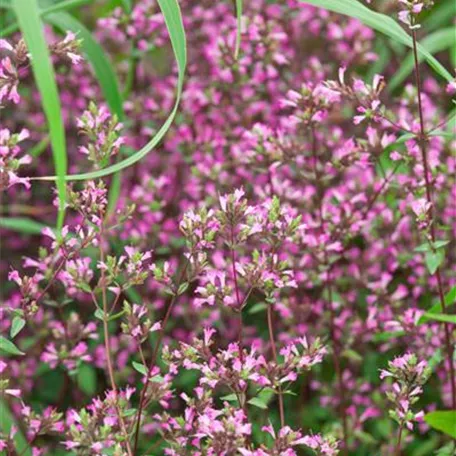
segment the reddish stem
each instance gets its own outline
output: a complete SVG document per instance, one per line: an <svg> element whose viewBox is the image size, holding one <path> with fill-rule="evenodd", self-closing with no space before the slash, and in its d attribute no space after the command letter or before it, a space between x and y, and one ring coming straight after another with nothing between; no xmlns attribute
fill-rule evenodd
<svg viewBox="0 0 456 456"><path fill-rule="evenodd" d="M400 456L401 452L401 444L403 429L403 425L401 424L399 428L397 441L394 453L394 456Z"/></svg>
<svg viewBox="0 0 456 456"><path fill-rule="evenodd" d="M129 436L122 415L121 411L118 405L118 390L114 375L114 370L112 364L110 346L110 341L108 323L108 308L106 288L106 281L104 268L101 268L101 287L102 293L103 315L103 323L104 341L108 371L110 382L114 395L115 406L119 421L122 433L124 436L128 456L133 456L129 440ZM104 264L104 251L102 246L103 242L103 226L101 226L100 231L99 249L100 253L100 261Z"/></svg>
<svg viewBox="0 0 456 456"><path fill-rule="evenodd" d="M268 326L270 343L275 363L277 366L278 360L277 351L274 337L273 322L273 314L272 303L268 304L267 312ZM279 409L281 428L285 427L285 419L283 397L282 390L279 384L278 391L278 395Z"/></svg>
<svg viewBox="0 0 456 456"><path fill-rule="evenodd" d="M136 427L135 434L133 454L136 454L139 438L140 425L142 413L145 403L146 395L150 379L151 372L156 362L157 355L164 336L165 330L173 309L178 297L177 291L179 288L186 273L190 261L191 255L187 259L185 265L180 274L176 287L176 291L171 300L166 311L161 328L158 334L158 338L149 364L147 372L145 384L141 392L138 410L135 420L134 425Z"/></svg>
<svg viewBox="0 0 456 456"><path fill-rule="evenodd" d="M433 244L436 239L434 223L433 222L433 200L432 195L433 185L429 176L429 169L426 145L428 136L425 130L422 103L422 94L421 81L417 51L417 41L415 29L412 29L413 48L414 58L414 69L418 95L418 101L420 128L419 146L420 145L425 181L426 198L428 203L430 203L429 217L430 223L430 232ZM456 378L453 357L453 348L450 325L444 322L445 343L448 360L452 400L452 409L456 410ZM446 306L440 269L438 267L435 273L438 285L438 292L443 314L446 313Z"/></svg>
<svg viewBox="0 0 456 456"><path fill-rule="evenodd" d="M230 250L231 256L232 270L233 280L235 288L235 292L237 304L237 309L239 312L239 324L238 343L240 355L241 362L243 362L243 326L242 309L241 304L240 293L237 279L236 262L236 256L234 248L234 228L232 225L230 234L231 242Z"/></svg>
<svg viewBox="0 0 456 456"><path fill-rule="evenodd" d="M326 267L328 268L326 276L325 285L328 295L328 306L330 318L330 337L333 350L333 361L336 373L336 376L339 388L339 412L342 418L343 436L343 454L346 454L348 447L348 432L347 417L345 405L345 390L340 362L340 347L335 332L335 314L333 306L332 291L331 267L326 249L324 251L324 259ZM323 199L323 188L317 164L318 160L317 153L317 140L314 126L311 127L312 149L314 170L318 193L319 198L318 211L320 222L320 229L322 235L324 232Z"/></svg>

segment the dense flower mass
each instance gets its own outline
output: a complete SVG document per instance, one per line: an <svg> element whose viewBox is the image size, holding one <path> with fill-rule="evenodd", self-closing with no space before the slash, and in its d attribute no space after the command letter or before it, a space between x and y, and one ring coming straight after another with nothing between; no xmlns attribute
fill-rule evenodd
<svg viewBox="0 0 456 456"><path fill-rule="evenodd" d="M195 1L117 0L41 5L44 35L50 55L36 54L35 43L17 21L15 2L2 2L0 12L7 27L0 44L0 217L2 298L0 348L0 453L9 456L126 456L281 456L454 455L456 450L455 260L456 214L455 103L454 46L446 37L454 34L450 0L343 1L343 14L338 3L299 0ZM46 67L55 79L61 103L49 103L39 71ZM188 62L176 116L168 118L175 105L179 71L183 71L184 43ZM50 175L68 167L66 181Z"/></svg>

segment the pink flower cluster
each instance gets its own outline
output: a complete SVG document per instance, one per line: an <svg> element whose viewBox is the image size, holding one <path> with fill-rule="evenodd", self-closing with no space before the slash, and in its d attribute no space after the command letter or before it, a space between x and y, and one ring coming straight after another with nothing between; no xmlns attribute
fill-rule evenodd
<svg viewBox="0 0 456 456"><path fill-rule="evenodd" d="M2 255L0 269L3 282L0 327L0 394L14 426L0 429L0 453L40 456L70 452L74 455L262 456L400 454L416 455L415 448L451 449L451 441L423 415L456 409L455 328L454 324L456 207L454 120L449 99L454 93L454 81L446 85L418 60L400 88L389 90L405 54L358 21L296 0L243 2L240 49L236 53L237 23L233 2L179 0L187 38L188 64L179 112L162 141L139 161L118 173L94 180L67 182L64 227L56 227L58 196L46 177L53 173L50 139L26 44L19 35L0 40L0 170ZM69 174L85 173L89 165L98 171L139 151L161 127L175 104L176 68L162 11L167 2L139 1L81 5L77 18L91 25L117 76L125 117L111 112L90 63L81 57L81 38L71 32L60 38L50 27L46 32L62 105ZM394 18L397 13L416 51L418 38L436 24L431 1L400 0L369 5ZM436 21L447 24L436 1Z"/></svg>

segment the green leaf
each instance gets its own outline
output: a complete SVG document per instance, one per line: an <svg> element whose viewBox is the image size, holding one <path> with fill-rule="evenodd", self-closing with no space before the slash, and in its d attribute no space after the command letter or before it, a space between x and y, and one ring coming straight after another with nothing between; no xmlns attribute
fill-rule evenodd
<svg viewBox="0 0 456 456"><path fill-rule="evenodd" d="M5 435L9 435L12 427L14 426L16 430L13 436L16 452L17 454L25 456L32 456L32 451L26 439L15 421L15 419L9 408L7 402L0 398L0 428Z"/></svg>
<svg viewBox="0 0 456 456"><path fill-rule="evenodd" d="M419 319L417 324L420 325L424 323L430 319L430 318L425 315L432 314L440 314L442 311L442 306L439 300ZM445 295L444 299L445 307L447 308L455 304L456 304L456 285Z"/></svg>
<svg viewBox="0 0 456 456"><path fill-rule="evenodd" d="M385 342L391 339L395 339L398 337L400 337L405 335L405 331L398 331L394 332L383 332L375 334L372 337L372 341L376 343L381 342Z"/></svg>
<svg viewBox="0 0 456 456"><path fill-rule="evenodd" d="M248 313L251 314L255 314L267 309L268 305L264 302L254 304L249 310Z"/></svg>
<svg viewBox="0 0 456 456"><path fill-rule="evenodd" d="M456 324L456 315L451 315L440 313L441 314L435 313L425 312L422 317L426 319L426 321L429 320L434 320L446 323Z"/></svg>
<svg viewBox="0 0 456 456"><path fill-rule="evenodd" d="M430 12L429 16L423 21L423 27L428 31L436 29L448 23L448 19L454 17L456 13L456 3L452 0L441 0L435 4Z"/></svg>
<svg viewBox="0 0 456 456"><path fill-rule="evenodd" d="M449 48L454 45L455 39L455 30L452 26L438 31L437 31L425 37L420 44L431 54L435 54ZM412 50L403 61L400 67L388 84L388 90L391 91L395 90L409 75L414 70L414 58ZM420 62L425 57L421 54L418 59Z"/></svg>
<svg viewBox="0 0 456 456"><path fill-rule="evenodd" d="M358 363L359 361L360 363L363 359L363 358L359 353L354 350L350 349L347 349L342 352L342 356L346 357L348 359Z"/></svg>
<svg viewBox="0 0 456 456"><path fill-rule="evenodd" d="M79 39L82 39L81 47L92 67L95 75L100 85L103 95L107 102L112 113L116 114L121 122L124 118L124 112L122 104L122 97L120 93L117 77L111 63L102 47L85 26L69 14L61 11L60 13L46 14L45 18L47 22L64 32L69 30L75 33Z"/></svg>
<svg viewBox="0 0 456 456"><path fill-rule="evenodd" d="M54 13L60 11L69 10L77 7L89 3L93 0L64 0L55 4L51 4L48 8L40 9L40 13L41 17L46 17L46 15ZM9 35L17 31L19 27L17 21L4 28L0 32L0 36L4 37Z"/></svg>
<svg viewBox="0 0 456 456"><path fill-rule="evenodd" d="M23 329L26 323L24 319L19 316L15 316L12 321L10 332L10 337L13 338Z"/></svg>
<svg viewBox="0 0 456 456"><path fill-rule="evenodd" d="M0 336L0 351L1 351L14 355L23 355L25 354L16 347L13 342L9 341L9 340L2 336Z"/></svg>
<svg viewBox="0 0 456 456"><path fill-rule="evenodd" d="M445 253L443 249L439 249L435 251L430 251L426 252L425 257L425 262L427 267L430 274L435 274L435 273L442 263L445 257Z"/></svg>
<svg viewBox="0 0 456 456"><path fill-rule="evenodd" d="M238 400L237 396L233 392L233 394L226 395L220 398L223 401L233 402L237 402Z"/></svg>
<svg viewBox="0 0 456 456"><path fill-rule="evenodd" d="M145 376L147 376L148 370L146 366L145 367L142 363L134 362L133 360L132 364L134 369L140 373Z"/></svg>
<svg viewBox="0 0 456 456"><path fill-rule="evenodd" d="M37 222L32 219L27 218L23 217L11 217L7 218L0 218L0 227L13 231L19 232L24 234L28 234L39 235L42 231L47 225Z"/></svg>
<svg viewBox="0 0 456 456"><path fill-rule="evenodd" d="M87 396L92 397L96 393L97 389L97 377L95 367L85 363L80 365L77 374L77 382L78 386Z"/></svg>
<svg viewBox="0 0 456 456"><path fill-rule="evenodd" d="M48 125L56 175L56 182L59 199L59 210L57 226L60 230L63 226L65 209L66 193L65 177L67 169L67 160L65 136L61 106L55 78L54 70L51 62L47 43L44 36L42 22L40 18L40 11L36 0L13 0L13 4L20 28L31 56L31 64L35 80L41 96L41 100L46 117Z"/></svg>
<svg viewBox="0 0 456 456"><path fill-rule="evenodd" d="M429 242L425 242L427 243L424 243L415 248L414 251L419 252L426 252L431 250L431 244Z"/></svg>
<svg viewBox="0 0 456 456"><path fill-rule="evenodd" d="M396 21L388 16L371 10L357 0L300 0L300 1L344 15L358 19L367 26L384 34L393 40L412 48L413 44L412 39ZM432 68L445 79L449 82L453 79L450 73L433 57L429 51L418 43L418 51L427 61Z"/></svg>
<svg viewBox="0 0 456 456"><path fill-rule="evenodd" d="M450 241L448 240L438 240L434 242L433 245L435 249L440 249L444 247L450 243Z"/></svg>
<svg viewBox="0 0 456 456"><path fill-rule="evenodd" d="M80 174L68 175L64 178L68 181L94 179L106 176L115 173L132 165L140 160L150 152L162 139L170 127L176 115L182 94L187 58L186 41L182 18L179 5L177 0L158 0L159 5L164 16L166 25L169 33L175 58L176 58L178 70L178 78L175 103L173 109L164 123L156 134L143 148L122 161L102 169L92 172ZM34 178L38 180L56 180L57 176L46 176L39 178Z"/></svg>
<svg viewBox="0 0 456 456"><path fill-rule="evenodd" d="M189 285L189 283L187 282L183 282L185 283L180 284L177 294L180 295L182 295L188 289Z"/></svg>
<svg viewBox="0 0 456 456"><path fill-rule="evenodd" d="M424 416L424 419L427 424L433 428L446 434L456 439L456 410L452 410L450 411L434 411L429 413Z"/></svg>
<svg viewBox="0 0 456 456"><path fill-rule="evenodd" d="M243 1L241 0L236 0L236 9L237 27L236 36L235 51L234 56L237 61L238 58L240 49L241 41L242 16L243 8Z"/></svg>
<svg viewBox="0 0 456 456"><path fill-rule="evenodd" d="M259 398L257 397L256 397L249 400L248 403L254 406L264 410L268 409L268 405Z"/></svg>

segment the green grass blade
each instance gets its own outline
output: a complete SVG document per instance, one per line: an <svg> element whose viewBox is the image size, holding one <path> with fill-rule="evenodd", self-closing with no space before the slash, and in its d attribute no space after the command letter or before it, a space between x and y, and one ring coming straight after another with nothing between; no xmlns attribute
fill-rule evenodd
<svg viewBox="0 0 456 456"><path fill-rule="evenodd" d="M423 21L423 25L427 31L431 31L437 29L443 25L448 24L449 18L454 18L456 14L456 2L453 0L442 0L435 4L430 12L429 16Z"/></svg>
<svg viewBox="0 0 456 456"><path fill-rule="evenodd" d="M61 11L69 10L89 3L93 0L66 0L50 6L46 8L40 8L40 14L43 19L46 15ZM9 26L4 28L0 32L0 36L4 37L9 35L13 33L19 29L19 26L17 22L7 25ZM10 2L5 3L5 8L9 7Z"/></svg>
<svg viewBox="0 0 456 456"><path fill-rule="evenodd" d="M113 165L97 171L81 174L68 175L65 179L68 181L93 179L103 177L115 173L132 165L140 160L150 152L162 139L170 127L177 112L182 93L187 59L186 40L180 8L177 0L158 0L159 5L164 16L171 42L178 69L178 78L175 104L170 114L154 137L141 149L129 157ZM56 180L57 176L47 176L35 179L39 180Z"/></svg>
<svg viewBox="0 0 456 456"><path fill-rule="evenodd" d="M95 39L90 31L80 22L69 14L64 12L46 14L45 21L62 31L73 31L82 41L82 49L91 65L102 90L103 95L107 102L111 111L117 115L120 121L124 119L124 113L122 103L122 98L120 93L118 81L112 65L102 47Z"/></svg>
<svg viewBox="0 0 456 456"><path fill-rule="evenodd" d="M41 21L37 0L13 0L13 4L19 25L31 56L31 63L35 80L41 96L42 105L47 119L56 175L56 181L59 200L59 210L57 224L58 229L63 226L66 195L65 177L67 169L67 162L65 134L59 96L53 67L51 63L48 47L43 32L43 25Z"/></svg>
<svg viewBox="0 0 456 456"><path fill-rule="evenodd" d="M77 34L78 38L83 39L82 48L94 71L96 77L99 83L104 97L107 102L112 113L116 114L120 121L124 120L125 116L123 108L123 98L120 91L117 77L112 65L102 47L85 26L69 14L64 12L46 15L46 21L56 27L63 31L70 30ZM113 177L110 187L108 199L110 212L115 208L120 192L121 185L120 178L120 173L116 173Z"/></svg>
<svg viewBox="0 0 456 456"><path fill-rule="evenodd" d="M344 15L358 19L367 26L375 30L384 34L390 38L411 48L413 45L412 39L394 19L385 15L371 10L357 0L300 0L301 2L313 5L319 7ZM418 51L427 61L432 68L445 79L449 82L453 79L450 73L422 46L418 43Z"/></svg>
<svg viewBox="0 0 456 456"><path fill-rule="evenodd" d="M455 29L451 27L450 27L437 31L429 35L422 40L422 46L432 54L439 52L452 47L455 41L456 35ZM414 57L411 51L404 60L400 67L391 80L388 85L388 90L393 91L404 81L413 70L414 66ZM421 54L418 60L423 61L423 55Z"/></svg>
<svg viewBox="0 0 456 456"><path fill-rule="evenodd" d="M238 58L240 49L241 41L241 33L242 19L243 5L243 1L241 0L236 0L236 10L237 26L236 37L235 52L234 56L237 61Z"/></svg>
<svg viewBox="0 0 456 456"><path fill-rule="evenodd" d="M10 217L6 218L1 216L0 221L0 227L6 229L13 231L19 232L25 234L33 234L37 235L41 234L42 230L47 226L32 219L24 217Z"/></svg>
<svg viewBox="0 0 456 456"><path fill-rule="evenodd" d="M0 428L4 434L9 435L12 426L15 426L17 430L14 435L14 440L17 454L25 456L31 456L32 452L30 447L26 439L18 427L12 414L5 400L0 398Z"/></svg>

